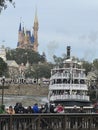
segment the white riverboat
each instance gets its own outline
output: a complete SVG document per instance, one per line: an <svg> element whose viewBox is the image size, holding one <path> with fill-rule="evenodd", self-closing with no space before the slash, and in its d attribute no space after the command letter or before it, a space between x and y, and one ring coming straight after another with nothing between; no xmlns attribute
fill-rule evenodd
<svg viewBox="0 0 98 130"><path fill-rule="evenodd" d="M87 77L86 79L85 69L82 68L82 63L77 61L70 57L70 46L67 46L67 57L66 59L63 63L63 67L61 69L59 66L52 69L51 71L51 75L49 87L49 91L48 98L50 103L60 104L58 103L60 103L64 105L65 106L75 106L73 105L82 106L89 106L91 105L90 98L88 94Z"/></svg>

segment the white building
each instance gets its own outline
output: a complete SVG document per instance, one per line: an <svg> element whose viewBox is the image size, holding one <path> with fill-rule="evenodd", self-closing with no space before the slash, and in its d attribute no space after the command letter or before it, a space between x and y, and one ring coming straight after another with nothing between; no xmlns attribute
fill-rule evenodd
<svg viewBox="0 0 98 130"><path fill-rule="evenodd" d="M3 44L0 48L0 56L5 62L6 60L6 50Z"/></svg>

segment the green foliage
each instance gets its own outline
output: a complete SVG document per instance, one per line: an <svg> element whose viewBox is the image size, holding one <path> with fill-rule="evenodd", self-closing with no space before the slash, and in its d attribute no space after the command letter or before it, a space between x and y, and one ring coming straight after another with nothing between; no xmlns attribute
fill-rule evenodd
<svg viewBox="0 0 98 130"><path fill-rule="evenodd" d="M55 55L53 56L54 62L55 64L60 66L61 68L63 66L63 62L64 58L58 57Z"/></svg>
<svg viewBox="0 0 98 130"><path fill-rule="evenodd" d="M7 7L7 2L9 1L11 4L12 2L12 4L15 8L15 2L13 2L13 0L0 0L0 13L4 8L4 11Z"/></svg>
<svg viewBox="0 0 98 130"><path fill-rule="evenodd" d="M4 62L2 58L0 58L0 77L4 75L6 76L6 75L8 71L7 70L8 68L6 63Z"/></svg>
<svg viewBox="0 0 98 130"><path fill-rule="evenodd" d="M50 74L51 70L52 66L51 68L52 65L48 64L32 64L34 65L29 68L28 69L25 74L27 78L28 77L31 77L37 79L44 77L45 78L50 78L51 74L51 72ZM33 68L33 69L32 70L32 68Z"/></svg>
<svg viewBox="0 0 98 130"><path fill-rule="evenodd" d="M94 69L97 69L98 71L98 59L96 59L93 61L93 65Z"/></svg>
<svg viewBox="0 0 98 130"><path fill-rule="evenodd" d="M39 54L39 53L33 51L33 50L19 49L16 49L12 50L8 50L7 53L6 58L7 56L7 60L15 60L17 63L18 64L24 63L24 66L27 62L28 61L32 66L32 64L40 62L45 62L45 60L44 56Z"/></svg>
<svg viewBox="0 0 98 130"><path fill-rule="evenodd" d="M87 76L88 72L90 72L92 68L92 63L90 63L87 61L82 61L83 68L85 69L85 72Z"/></svg>
<svg viewBox="0 0 98 130"><path fill-rule="evenodd" d="M96 91L94 90L92 91L90 91L90 99L91 101L95 101L98 100L96 96L97 96L96 93Z"/></svg>

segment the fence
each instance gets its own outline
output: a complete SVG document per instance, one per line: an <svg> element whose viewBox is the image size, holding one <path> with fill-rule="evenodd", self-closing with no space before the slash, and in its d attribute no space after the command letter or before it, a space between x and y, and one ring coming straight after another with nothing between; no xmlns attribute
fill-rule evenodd
<svg viewBox="0 0 98 130"><path fill-rule="evenodd" d="M98 114L92 113L71 113L57 114L48 113L44 114L17 114L13 115L3 114L0 115L0 130L81 130L98 130Z"/></svg>

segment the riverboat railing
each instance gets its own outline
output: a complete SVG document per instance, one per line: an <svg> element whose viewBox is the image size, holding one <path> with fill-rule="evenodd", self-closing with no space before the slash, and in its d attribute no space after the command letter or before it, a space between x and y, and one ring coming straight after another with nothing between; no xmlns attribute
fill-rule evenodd
<svg viewBox="0 0 98 130"><path fill-rule="evenodd" d="M75 94L71 95L67 94L68 95L53 95L50 97L50 101L54 100L52 101L60 99L58 100L66 100L70 99L71 100L75 99L78 100L83 100L81 101L85 100L83 101L89 101L89 96L83 95L73 95Z"/></svg>
<svg viewBox="0 0 98 130"><path fill-rule="evenodd" d="M12 115L4 114L0 114L0 130L81 130L98 130L98 114L92 113L66 113L60 114L56 113L56 114L49 113L45 113L43 114L16 114Z"/></svg>
<svg viewBox="0 0 98 130"><path fill-rule="evenodd" d="M53 90L51 89L55 90L64 89L62 90L66 89L70 89L70 88L75 90L79 89L77 90L88 90L88 86L85 84L70 84L72 85L68 84L62 84L58 83L60 84L51 84L49 87L49 89Z"/></svg>
<svg viewBox="0 0 98 130"><path fill-rule="evenodd" d="M52 77L53 78L69 78L69 73L55 73L57 74L53 74ZM80 78L86 79L86 75L83 73L73 73L73 78L77 78L82 79Z"/></svg>

